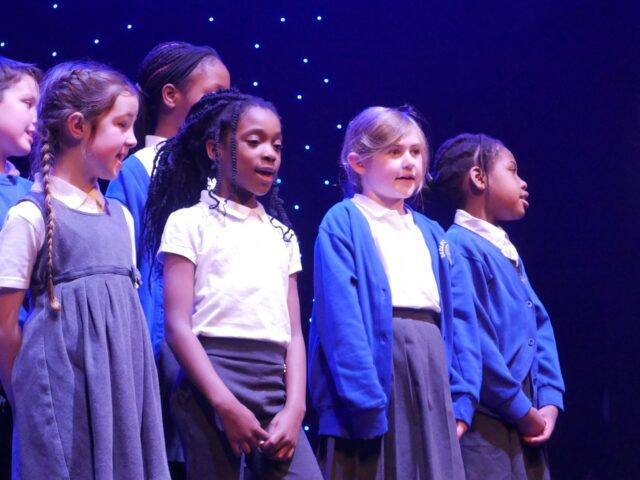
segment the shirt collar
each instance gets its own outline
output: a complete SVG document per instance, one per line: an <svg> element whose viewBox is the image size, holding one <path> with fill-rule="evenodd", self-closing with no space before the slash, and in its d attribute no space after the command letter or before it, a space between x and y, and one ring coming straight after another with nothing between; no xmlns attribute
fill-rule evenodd
<svg viewBox="0 0 640 480"><path fill-rule="evenodd" d="M384 217L390 217L394 218L399 217L404 217L407 215L401 215L395 210L389 209L379 204L375 201L364 195L357 193L352 197L352 201L362 208L369 214L373 217L380 219Z"/></svg>
<svg viewBox="0 0 640 480"><path fill-rule="evenodd" d="M487 240L498 248L502 252L504 256L518 264L519 258L516 248L509 239L507 233L501 228L486 221L473 216L464 210L458 209L455 214L454 223L460 226L472 231Z"/></svg>
<svg viewBox="0 0 640 480"><path fill-rule="evenodd" d="M105 208L106 201L97 184L87 193L68 182L54 175L50 175L51 187L51 192L54 198L60 201L72 209L79 210L103 212ZM39 192L43 191L43 184L41 174L36 174L34 184L31 190Z"/></svg>
<svg viewBox="0 0 640 480"><path fill-rule="evenodd" d="M167 139L163 137L152 135L145 135L145 147L137 151L135 155L143 166L150 178L153 171L154 163L156 155L161 146Z"/></svg>
<svg viewBox="0 0 640 480"><path fill-rule="evenodd" d="M0 172L1 173L6 173L7 175L18 176L20 175L20 173L13 163L6 159L5 163L5 167L4 172Z"/></svg>
<svg viewBox="0 0 640 480"><path fill-rule="evenodd" d="M210 195L208 190L202 190L201 192L200 201L210 206L216 206L219 211L224 214L243 221L246 220L250 217L255 217L264 222L269 222L270 218L266 212L262 204L258 201L256 207L251 208L228 199L225 199L214 194Z"/></svg>
<svg viewBox="0 0 640 480"><path fill-rule="evenodd" d="M146 135L145 138L145 147L153 147L167 140L165 137L162 137L154 135Z"/></svg>

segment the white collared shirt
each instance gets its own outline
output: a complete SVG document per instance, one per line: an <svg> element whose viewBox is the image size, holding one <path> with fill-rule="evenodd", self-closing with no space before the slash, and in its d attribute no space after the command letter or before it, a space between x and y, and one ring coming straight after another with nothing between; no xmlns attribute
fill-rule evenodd
<svg viewBox="0 0 640 480"><path fill-rule="evenodd" d="M173 212L167 221L159 250L159 258L168 253L183 256L195 265L194 305L192 319L193 334L216 337L249 338L276 342L286 346L291 340L290 320L287 302L290 276L301 270L300 254L297 239L293 234L287 243L283 238L284 225L268 216L261 204L253 209L219 197L211 198L205 189L201 194L200 202L193 206ZM209 207L217 204L217 208Z"/></svg>
<svg viewBox="0 0 640 480"><path fill-rule="evenodd" d="M514 263L517 267L519 264L519 256L515 247L509 239L507 233L501 228L486 221L473 216L464 210L458 209L455 214L454 223L460 226L472 231L487 240L498 248L502 253L506 257Z"/></svg>
<svg viewBox="0 0 640 480"><path fill-rule="evenodd" d="M162 143L166 141L167 139L163 137L152 135L145 135L145 147L136 152L135 155L140 161L150 177L152 173L155 159L155 157Z"/></svg>
<svg viewBox="0 0 640 480"><path fill-rule="evenodd" d="M0 252L2 252L2 262L0 262L0 287L8 288L25 289L29 287L32 272L38 254L44 243L46 235L44 219L41 212L37 206L31 202L21 202L10 209L7 215L7 220L0 234ZM51 195L71 209L87 213L100 213L104 212L106 202L97 185L88 194L73 185L58 177L51 175ZM136 263L133 219L129 211L123 207L124 216L130 233L132 249L132 266ZM35 192L41 192L43 188L40 175L37 175L31 190Z"/></svg>
<svg viewBox="0 0 640 480"><path fill-rule="evenodd" d="M401 216L397 211L385 208L373 200L361 194L357 194L351 199L366 218L371 230L373 238L390 286L393 306L406 308L429 309L437 313L441 312L439 293L433 270L432 260L423 235L416 224L410 211Z"/></svg>
<svg viewBox="0 0 640 480"><path fill-rule="evenodd" d="M20 173L13 163L6 159L5 163L4 172L0 172L1 173L5 173L9 175L19 175Z"/></svg>

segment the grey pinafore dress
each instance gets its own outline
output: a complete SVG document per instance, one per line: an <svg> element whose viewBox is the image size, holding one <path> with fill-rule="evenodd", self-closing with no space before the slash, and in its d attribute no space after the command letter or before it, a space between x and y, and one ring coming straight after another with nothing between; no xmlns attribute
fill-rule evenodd
<svg viewBox="0 0 640 480"><path fill-rule="evenodd" d="M122 208L117 202L108 203L105 214L89 214L72 209L52 198L55 223L53 257L55 292L62 309L56 313L50 309L46 287L46 245L38 254L31 280L31 290L34 306L24 326L22 345L15 362L12 377L15 399L15 433L13 476L19 479L169 479L164 445L157 376L147 328L134 286L136 271L132 264L131 241ZM24 199L34 203L44 212L44 195L30 192Z"/></svg>

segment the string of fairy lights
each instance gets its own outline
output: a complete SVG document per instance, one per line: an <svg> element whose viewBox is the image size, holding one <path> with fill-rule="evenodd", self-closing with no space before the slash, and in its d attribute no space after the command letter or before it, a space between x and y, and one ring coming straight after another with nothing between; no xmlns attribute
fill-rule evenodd
<svg viewBox="0 0 640 480"><path fill-rule="evenodd" d="M87 54L100 61L100 54L94 49L107 46L109 42L109 35L104 33L100 35L96 35L86 40ZM48 53L40 52L40 55L47 55L56 61L62 61L68 59L65 53L65 37L61 35L57 45L46 44L41 47L47 49ZM132 20L115 26L115 31L111 31L111 35L117 35L135 32L139 25ZM73 2L51 2L48 6L43 5L43 8L47 8L59 15L63 15L66 10L74 8ZM2 37L2 32L0 32L0 55L12 56L13 46L10 40ZM291 94L294 100L299 103L303 102L310 93L305 93L301 88ZM275 15L272 19L273 23L287 24L300 19L293 20L291 17ZM325 74L319 76L316 80L320 86L329 87L332 83L330 76ZM316 14L307 16L306 20L311 22L322 23L327 21L323 15ZM266 39L254 41L249 47L256 51L264 50ZM304 199L300 198L291 203L291 207L296 213L303 208ZM329 178L320 178L320 184L325 187L336 187L336 181ZM299 60L299 65L306 66L312 64L314 60L309 56L302 56ZM246 86L258 89L263 85L259 79L251 79ZM205 14L203 20L211 24L219 23L215 15ZM312 143L303 142L301 147L305 153L314 150ZM333 128L338 131L343 129L343 123L336 121ZM277 183L282 183L285 179L279 178Z"/></svg>
<svg viewBox="0 0 640 480"><path fill-rule="evenodd" d="M24 38L5 38L7 31L0 31L0 55L24 61L36 61L43 68L65 60L77 58L78 45L63 34L57 36L53 42L42 42L37 45L38 51L29 53L29 58L20 58ZM92 19L97 25L92 27L101 32L85 37L84 46L80 45L83 55L102 62L112 51L116 37L142 35L150 35L148 25L133 20L135 12L132 13L130 22L108 23L101 19ZM315 89L327 89L335 86L335 77L326 71L305 77L308 85L301 81L297 86L293 86L288 98L293 106L302 104L318 96ZM42 12L31 12L33 16L53 14L57 16L78 17L77 6L73 1L59 1L42 5ZM327 22L325 15L309 14L303 18L298 14L290 16L273 16L270 20L274 29L279 24L291 24L306 22L307 27L314 23L320 26ZM272 32L260 32L260 37L245 45L245 50L256 54L266 54L273 41ZM318 210L318 202L308 194L309 189L305 188L294 200L288 202L292 211L300 215L305 204L313 210ZM296 142L293 147L297 152L293 152L287 146L286 157L296 155L305 156L312 155L320 150L320 139L315 143L309 140ZM248 78L241 79L237 85L241 89L247 91L255 90L259 95L266 84L256 74ZM298 56L295 61L297 68L306 69L317 67L320 62L311 54ZM315 180L320 188L335 188L338 182L325 172L317 174ZM335 120L325 127L337 133L334 148L337 148L344 125L341 120ZM212 14L203 14L200 18L204 24L221 25L222 20ZM285 174L276 180L279 185L286 183ZM306 212L304 222L313 217L313 212ZM155 43L167 40L167 37L159 37ZM304 431L310 431L310 425L304 424ZM176 38L199 43L209 43L194 41L188 38ZM235 44L234 53L240 48ZM236 84L232 70L232 81ZM312 242L307 238L307 246ZM330 166L335 167L335 161Z"/></svg>

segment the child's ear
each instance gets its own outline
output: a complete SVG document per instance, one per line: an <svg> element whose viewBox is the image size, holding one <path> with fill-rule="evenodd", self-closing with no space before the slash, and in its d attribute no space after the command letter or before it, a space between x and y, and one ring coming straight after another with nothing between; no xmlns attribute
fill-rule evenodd
<svg viewBox="0 0 640 480"><path fill-rule="evenodd" d="M161 91L162 95L162 100L166 107L170 109L174 109L177 103L180 93L178 89L174 84L168 83L163 86Z"/></svg>
<svg viewBox="0 0 640 480"><path fill-rule="evenodd" d="M365 174L366 168L364 163L364 159L356 152L350 152L347 157L349 164L353 171L359 175Z"/></svg>
<svg viewBox="0 0 640 480"><path fill-rule="evenodd" d="M477 166L473 166L468 172L468 176L471 188L476 190L482 192L486 189L487 185L487 177L485 172L483 172L481 168Z"/></svg>
<svg viewBox="0 0 640 480"><path fill-rule="evenodd" d="M210 160L215 161L215 151L214 144L213 140L207 140L205 145L207 154L210 159Z"/></svg>
<svg viewBox="0 0 640 480"><path fill-rule="evenodd" d="M90 127L85 118L83 114L79 112L73 112L67 119L66 123L67 129L71 137L76 140L81 140L85 134L89 131Z"/></svg>

